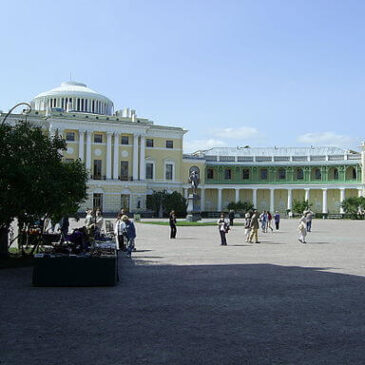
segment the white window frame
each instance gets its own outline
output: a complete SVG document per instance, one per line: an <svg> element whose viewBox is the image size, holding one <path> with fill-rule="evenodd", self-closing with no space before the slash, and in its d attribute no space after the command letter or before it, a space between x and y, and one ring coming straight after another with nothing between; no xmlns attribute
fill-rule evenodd
<svg viewBox="0 0 365 365"><path fill-rule="evenodd" d="M145 160L145 166L146 176L146 180L153 181L156 179L156 172L155 174L156 168L155 170L156 165L154 160ZM151 164L153 165L152 170L153 177L152 179L148 178L147 177L147 164Z"/></svg>
<svg viewBox="0 0 365 365"><path fill-rule="evenodd" d="M175 161L169 160L165 160L164 163L164 181L169 182L174 182L175 180ZM169 164L173 165L172 166L172 178L171 180L167 180L166 177L166 173L167 171L166 166Z"/></svg>

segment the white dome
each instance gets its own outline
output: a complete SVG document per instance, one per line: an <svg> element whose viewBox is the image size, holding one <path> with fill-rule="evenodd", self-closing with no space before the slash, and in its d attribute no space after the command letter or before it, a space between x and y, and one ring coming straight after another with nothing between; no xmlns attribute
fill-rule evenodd
<svg viewBox="0 0 365 365"><path fill-rule="evenodd" d="M79 82L72 81L62 82L59 87L50 90L39 94L33 99L35 110L45 110L48 108L60 108L70 112L72 111L90 113L111 115L113 111L113 102L108 98L87 87L87 85Z"/></svg>

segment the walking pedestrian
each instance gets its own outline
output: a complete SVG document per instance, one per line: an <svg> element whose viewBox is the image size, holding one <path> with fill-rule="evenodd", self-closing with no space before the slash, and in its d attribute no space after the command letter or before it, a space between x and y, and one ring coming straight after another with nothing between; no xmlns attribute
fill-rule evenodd
<svg viewBox="0 0 365 365"><path fill-rule="evenodd" d="M261 228L263 233L265 233L267 232L268 216L266 211L265 210L260 214L259 219L260 223L261 221Z"/></svg>
<svg viewBox="0 0 365 365"><path fill-rule="evenodd" d="M271 231L273 231L272 222L272 216L269 210L267 213L268 220L267 218L267 227L271 229Z"/></svg>
<svg viewBox="0 0 365 365"><path fill-rule="evenodd" d="M127 255L128 257L132 257L131 256L132 251L134 251L135 245L136 232L134 224L129 218L126 214L121 217L122 223L122 230L124 235L127 242L127 249L126 247Z"/></svg>
<svg viewBox="0 0 365 365"><path fill-rule="evenodd" d="M117 215L117 219L115 223L114 230L115 237L116 243L116 249L119 250L125 251L124 237L123 232L123 223L121 219L122 215L120 213Z"/></svg>
<svg viewBox="0 0 365 365"><path fill-rule="evenodd" d="M305 244L306 242L305 237L306 239L307 232L306 223L306 217L304 211L303 214L299 221L298 229L299 231L299 236L298 240L302 243Z"/></svg>
<svg viewBox="0 0 365 365"><path fill-rule="evenodd" d="M228 233L229 229L229 225L223 213L220 216L219 220L217 222L221 240L221 245L226 246L227 244L226 237L226 233Z"/></svg>
<svg viewBox="0 0 365 365"><path fill-rule="evenodd" d="M306 224L307 232L311 232L312 224L313 212L309 210L309 211L306 212Z"/></svg>
<svg viewBox="0 0 365 365"><path fill-rule="evenodd" d="M255 239L255 243L260 243L258 240L259 219L259 216L257 210L254 210L254 212L251 218L250 227L251 231L250 233L249 242L252 243L252 240Z"/></svg>
<svg viewBox="0 0 365 365"><path fill-rule="evenodd" d="M274 216L275 226L276 230L279 230L280 219L280 215L278 211L276 211Z"/></svg>
<svg viewBox="0 0 365 365"><path fill-rule="evenodd" d="M251 229L250 227L251 221L251 216L249 212L248 211L245 215L245 224L244 229L245 241L248 242L249 242L250 233Z"/></svg>
<svg viewBox="0 0 365 365"><path fill-rule="evenodd" d="M176 217L175 212L173 209L170 213L169 217L170 233L170 239L175 239L176 237L177 230L176 225Z"/></svg>
<svg viewBox="0 0 365 365"><path fill-rule="evenodd" d="M229 213L228 218L229 216L230 226L233 226L235 215L235 214L234 210L230 210Z"/></svg>

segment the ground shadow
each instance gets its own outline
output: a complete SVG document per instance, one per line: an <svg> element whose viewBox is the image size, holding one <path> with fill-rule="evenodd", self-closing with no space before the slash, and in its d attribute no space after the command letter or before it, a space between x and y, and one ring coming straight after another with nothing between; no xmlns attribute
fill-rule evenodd
<svg viewBox="0 0 365 365"><path fill-rule="evenodd" d="M365 356L365 320L363 312L365 292L365 278L357 276L326 272L327 268L289 267L267 264L217 265L151 265L145 259L120 257L120 283L116 287L94 288L31 288L31 269L5 270L0 271L0 292L8 294L1 299L2 320L0 324L0 335L3 345L0 354L0 364L95 364L260 364L363 364Z"/></svg>

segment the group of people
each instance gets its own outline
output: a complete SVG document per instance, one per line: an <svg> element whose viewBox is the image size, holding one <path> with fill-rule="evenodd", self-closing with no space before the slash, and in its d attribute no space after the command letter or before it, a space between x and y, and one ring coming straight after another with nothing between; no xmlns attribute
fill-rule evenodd
<svg viewBox="0 0 365 365"><path fill-rule="evenodd" d="M116 245L117 250L124 251L126 252L128 257L131 257L132 252L136 250L135 245L136 231L135 226L132 220L128 217L127 212L122 208L120 212L117 216L117 219L114 226L114 230Z"/></svg>
<svg viewBox="0 0 365 365"><path fill-rule="evenodd" d="M279 230L280 222L280 215L278 211L276 211L273 217L269 211L264 210L260 215L256 209L245 214L244 227L244 233L245 241L249 243L261 243L258 239L258 233L261 223L261 229L263 233L267 233L268 229L275 230L272 226L272 220L274 220L276 230ZM299 241L306 244L306 238L307 232L311 232L312 226L313 212L309 210L305 211L300 219L298 229L300 233ZM227 219L224 213L221 213L220 217L217 222L222 246L226 246L227 244L226 235L229 231L232 224L232 216L230 211Z"/></svg>

